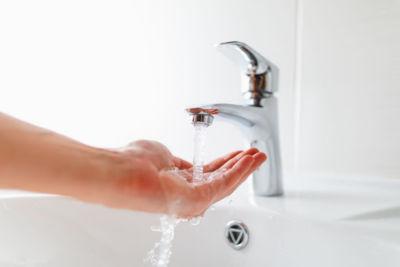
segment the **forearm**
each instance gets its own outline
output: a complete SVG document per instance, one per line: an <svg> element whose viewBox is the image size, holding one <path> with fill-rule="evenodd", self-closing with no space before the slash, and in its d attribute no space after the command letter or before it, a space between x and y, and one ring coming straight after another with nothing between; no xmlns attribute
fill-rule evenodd
<svg viewBox="0 0 400 267"><path fill-rule="evenodd" d="M113 182L112 177L117 177L121 169L116 167L125 163L118 153L90 147L53 132L31 125L0 113L0 188L8 188L40 192L67 195L89 201L96 198L98 191L107 188L105 184L110 183L111 187Z"/></svg>

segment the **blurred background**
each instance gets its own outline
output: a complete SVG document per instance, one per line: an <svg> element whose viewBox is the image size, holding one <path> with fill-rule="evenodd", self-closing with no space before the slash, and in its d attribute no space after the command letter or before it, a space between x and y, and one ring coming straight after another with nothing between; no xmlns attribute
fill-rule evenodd
<svg viewBox="0 0 400 267"><path fill-rule="evenodd" d="M60 133L90 145L105 147L118 147L137 139L153 139L163 142L176 154L191 161L193 128L184 109L190 105L216 103L245 103L241 93L239 68L215 50L214 45L220 42L236 40L247 43L280 67L279 111L281 144L284 170L289 173L309 173L329 175L376 176L400 179L400 0L367 1L289 0L223 0L181 1L177 0L131 1L126 0L104 1L95 0L39 1L17 0L13 1L0 1L0 111ZM207 159L211 159L232 150L244 148L241 134L234 126L218 120L208 131Z"/></svg>

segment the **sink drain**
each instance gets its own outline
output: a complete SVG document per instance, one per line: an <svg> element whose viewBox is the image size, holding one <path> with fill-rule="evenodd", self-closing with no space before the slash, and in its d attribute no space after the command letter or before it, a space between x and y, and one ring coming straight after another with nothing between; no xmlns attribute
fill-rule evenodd
<svg viewBox="0 0 400 267"><path fill-rule="evenodd" d="M243 249L248 243L249 239L249 235L248 230L245 224L239 221L231 221L229 222L228 222L225 228L225 236L227 240L229 245L233 248L237 250Z"/></svg>

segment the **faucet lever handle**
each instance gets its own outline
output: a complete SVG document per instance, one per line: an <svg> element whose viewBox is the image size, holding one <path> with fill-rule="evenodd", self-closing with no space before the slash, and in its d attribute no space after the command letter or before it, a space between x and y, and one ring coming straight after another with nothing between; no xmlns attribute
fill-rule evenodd
<svg viewBox="0 0 400 267"><path fill-rule="evenodd" d="M218 50L232 60L232 61L240 66L242 71L245 75L243 87L243 91L252 102L252 105L257 106L261 106L260 101L267 96L278 90L278 80L279 68L245 43L234 41L221 43L215 46Z"/></svg>
<svg viewBox="0 0 400 267"><path fill-rule="evenodd" d="M241 42L236 41L232 41L228 42L223 42L215 46L218 50L233 61L235 63L239 65L243 72L247 74L262 74L268 72L268 67L270 62L261 55L256 51L246 44Z"/></svg>

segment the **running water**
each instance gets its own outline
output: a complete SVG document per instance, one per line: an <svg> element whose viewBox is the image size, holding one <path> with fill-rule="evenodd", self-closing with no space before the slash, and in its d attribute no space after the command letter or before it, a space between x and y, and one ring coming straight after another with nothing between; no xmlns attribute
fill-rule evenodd
<svg viewBox="0 0 400 267"><path fill-rule="evenodd" d="M194 127L195 130L194 135L194 146L193 167L193 182L196 183L200 183L204 182L203 172L204 160L205 149L206 139L206 133L207 125L203 124L195 124Z"/></svg>
<svg viewBox="0 0 400 267"><path fill-rule="evenodd" d="M146 260L150 262L152 266L161 267L167 267L169 263L172 252L171 250L174 237L175 228L181 220L177 219L173 216L163 215L160 219L160 227L151 227L151 230L154 231L161 232L161 237L160 241L155 243L154 247L149 252Z"/></svg>
<svg viewBox="0 0 400 267"><path fill-rule="evenodd" d="M167 267L170 261L170 257L172 253L172 243L174 236L176 226L181 222L189 222L193 225L197 225L201 222L201 217L192 218L191 220L179 219L175 218L177 217L164 215L160 219L160 226L156 227L151 227L152 232L153 231L161 232L161 237L160 241L156 242L153 248L149 252L145 261L149 261L152 266L161 267ZM193 177L193 183L200 183L207 182L203 174L204 159L206 139L206 130L207 126L203 124L195 124L194 127L195 131L194 136Z"/></svg>

